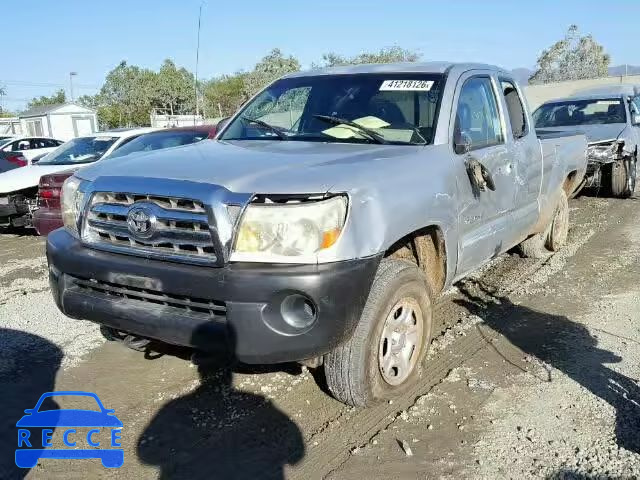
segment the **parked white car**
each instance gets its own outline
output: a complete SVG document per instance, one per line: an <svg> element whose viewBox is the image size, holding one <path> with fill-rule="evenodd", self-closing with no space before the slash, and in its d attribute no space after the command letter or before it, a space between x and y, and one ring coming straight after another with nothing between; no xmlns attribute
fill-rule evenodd
<svg viewBox="0 0 640 480"><path fill-rule="evenodd" d="M121 129L95 133L89 136L74 138L43 157L36 163L0 173L0 225L25 226L30 226L32 212L36 207L36 198L40 177L44 175L68 170L84 166L102 159L125 144L143 134L158 130L157 128L143 127L145 128Z"/></svg>
<svg viewBox="0 0 640 480"><path fill-rule="evenodd" d="M0 151L3 154L8 154L21 155L30 165L33 158L50 152L58 148L64 141L47 137L15 137L4 140L0 140Z"/></svg>

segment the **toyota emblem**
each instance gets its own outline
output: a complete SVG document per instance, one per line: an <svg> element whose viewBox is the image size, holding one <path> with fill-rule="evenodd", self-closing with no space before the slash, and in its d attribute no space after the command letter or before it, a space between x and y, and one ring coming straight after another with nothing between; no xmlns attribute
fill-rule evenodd
<svg viewBox="0 0 640 480"><path fill-rule="evenodd" d="M156 225L157 221L156 217L148 208L139 206L140 207L134 207L129 210L127 217L127 223L128 229L133 236L141 238L150 238L154 233L156 229Z"/></svg>

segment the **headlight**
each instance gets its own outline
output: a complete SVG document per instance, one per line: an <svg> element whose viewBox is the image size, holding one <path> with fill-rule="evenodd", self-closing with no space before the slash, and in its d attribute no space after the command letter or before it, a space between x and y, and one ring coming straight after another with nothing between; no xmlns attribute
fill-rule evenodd
<svg viewBox="0 0 640 480"><path fill-rule="evenodd" d="M330 248L337 242L345 223L347 208L347 196L338 196L323 201L289 204L252 204L247 207L241 219L233 251L232 260L257 261L304 261L304 256L308 259L322 250Z"/></svg>
<svg viewBox="0 0 640 480"><path fill-rule="evenodd" d="M621 152L624 142L618 141L613 141L615 142L607 143L593 144L588 146L587 150L587 154L589 158L593 160L606 162L616 157Z"/></svg>
<svg viewBox="0 0 640 480"><path fill-rule="evenodd" d="M77 233L78 229L77 224L81 206L83 201L84 193L79 191L79 188L82 181L73 175L63 182L61 197L61 204L62 218L64 226L70 230Z"/></svg>

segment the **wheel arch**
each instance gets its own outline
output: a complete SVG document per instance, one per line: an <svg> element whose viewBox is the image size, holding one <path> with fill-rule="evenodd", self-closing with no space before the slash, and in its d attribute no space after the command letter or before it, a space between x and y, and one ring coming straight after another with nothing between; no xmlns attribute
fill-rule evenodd
<svg viewBox="0 0 640 480"><path fill-rule="evenodd" d="M449 256L450 248L448 248L445 233L441 226L436 224L431 224L413 231L403 236L385 250L385 257L397 258L413 262L424 272L427 277L433 293L438 294L446 287L450 274L451 260Z"/></svg>

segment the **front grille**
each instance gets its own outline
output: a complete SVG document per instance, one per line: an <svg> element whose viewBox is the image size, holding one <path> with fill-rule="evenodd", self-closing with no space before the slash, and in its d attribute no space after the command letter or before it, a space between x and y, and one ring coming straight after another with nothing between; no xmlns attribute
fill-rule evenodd
<svg viewBox="0 0 640 480"><path fill-rule="evenodd" d="M226 315L226 307L225 302L185 296L171 295L158 291L134 287L91 279L73 277L73 281L80 289L99 293L108 296L146 303L161 305L168 307L172 307L190 313L203 314L212 317L220 317Z"/></svg>
<svg viewBox="0 0 640 480"><path fill-rule="evenodd" d="M90 244L107 247L129 253L156 256L164 258L191 261L198 263L215 263L217 259L206 209L202 202L190 199L162 196L107 192L95 192L91 199L83 232L83 239ZM150 235L142 234L131 229L128 221L130 213L133 209L142 209L153 217Z"/></svg>

